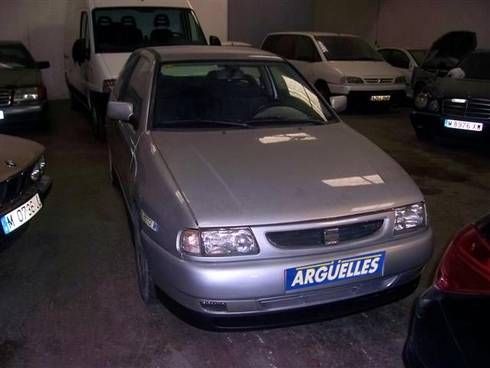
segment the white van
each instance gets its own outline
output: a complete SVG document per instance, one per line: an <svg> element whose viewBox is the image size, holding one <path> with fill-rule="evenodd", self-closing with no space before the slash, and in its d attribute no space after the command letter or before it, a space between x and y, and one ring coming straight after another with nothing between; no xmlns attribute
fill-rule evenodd
<svg viewBox="0 0 490 368"><path fill-rule="evenodd" d="M149 46L178 45L206 45L207 41L194 11L187 0L70 0L67 5L67 11L65 27L64 56L66 83L69 89L72 105L81 105L91 110L94 133L97 137L102 135L108 98L115 81L131 53L136 49ZM220 44L218 37L210 36L210 43L216 45Z"/></svg>
<svg viewBox="0 0 490 368"><path fill-rule="evenodd" d="M269 34L264 41L262 47L263 49L277 54L288 60L326 97L338 95L344 95L348 97L349 104L353 103L388 104L399 101L405 97L406 79L402 74L386 62L381 55L364 40L354 35L327 33L305 32L282 32Z"/></svg>

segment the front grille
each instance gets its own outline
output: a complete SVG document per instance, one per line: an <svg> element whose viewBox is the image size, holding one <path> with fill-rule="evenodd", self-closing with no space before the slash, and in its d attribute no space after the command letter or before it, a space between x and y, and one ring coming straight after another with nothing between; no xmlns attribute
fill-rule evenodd
<svg viewBox="0 0 490 368"><path fill-rule="evenodd" d="M343 225L335 227L310 229L267 233L266 235L269 241L274 245L278 247L310 247L331 245L332 239L335 244L339 244L350 241L358 240L376 233L383 226L383 220L375 220L373 221ZM329 237L333 235L333 239Z"/></svg>
<svg viewBox="0 0 490 368"><path fill-rule="evenodd" d="M11 102L12 94L12 90L8 89L0 89L0 107L10 106Z"/></svg>
<svg viewBox="0 0 490 368"><path fill-rule="evenodd" d="M483 119L487 120L490 119L490 100L486 99L472 99L468 100L462 99L447 99L443 101L443 113L447 115L455 116L473 119Z"/></svg>
<svg viewBox="0 0 490 368"><path fill-rule="evenodd" d="M0 183L0 206L8 204L24 194L25 191L32 185L32 181L30 175L32 168L30 168L13 176L9 178L5 181Z"/></svg>
<svg viewBox="0 0 490 368"><path fill-rule="evenodd" d="M365 83L370 84L393 84L394 80L393 78L364 78Z"/></svg>

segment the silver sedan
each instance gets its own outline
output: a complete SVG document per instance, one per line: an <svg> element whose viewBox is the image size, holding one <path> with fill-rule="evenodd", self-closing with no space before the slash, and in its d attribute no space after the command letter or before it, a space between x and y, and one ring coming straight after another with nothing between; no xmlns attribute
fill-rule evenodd
<svg viewBox="0 0 490 368"><path fill-rule="evenodd" d="M132 55L119 78L108 106L108 140L112 178L120 184L134 231L139 286L144 302L153 303L157 288L189 310L209 316L238 316L263 314L349 300L390 291L416 281L432 252L431 234L423 196L412 180L398 164L376 146L342 122L335 111L289 63L270 53L250 48L180 46L139 50ZM330 102L338 111L345 107L345 97L333 97Z"/></svg>

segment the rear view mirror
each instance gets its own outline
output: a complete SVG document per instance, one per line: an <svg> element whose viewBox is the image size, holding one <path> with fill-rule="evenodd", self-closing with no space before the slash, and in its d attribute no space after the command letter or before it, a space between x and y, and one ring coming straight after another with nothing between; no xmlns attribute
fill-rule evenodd
<svg viewBox="0 0 490 368"><path fill-rule="evenodd" d="M220 39L218 38L220 37L214 36L210 36L209 40L209 44L212 46L221 46L222 44Z"/></svg>
<svg viewBox="0 0 490 368"><path fill-rule="evenodd" d="M117 120L125 122L130 122L134 115L133 104L125 102L109 101L107 109L107 117L110 119Z"/></svg>
<svg viewBox="0 0 490 368"><path fill-rule="evenodd" d="M39 70L40 69L46 69L50 68L50 62L48 61L39 61L41 62L37 62L36 64Z"/></svg>
<svg viewBox="0 0 490 368"><path fill-rule="evenodd" d="M330 97L330 104L333 109L338 113L344 112L347 108L347 97L345 96L332 96L334 97Z"/></svg>

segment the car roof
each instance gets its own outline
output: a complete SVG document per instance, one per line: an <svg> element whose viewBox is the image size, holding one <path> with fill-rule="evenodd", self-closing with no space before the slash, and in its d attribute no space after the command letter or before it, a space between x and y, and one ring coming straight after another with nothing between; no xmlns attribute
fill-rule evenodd
<svg viewBox="0 0 490 368"><path fill-rule="evenodd" d="M275 61L285 61L281 57L266 51L249 47L206 46L166 46L162 47L152 47L143 50L148 50L156 55L160 62L193 61L208 61L217 60L221 61L228 60L253 61L262 61L266 60Z"/></svg>
<svg viewBox="0 0 490 368"><path fill-rule="evenodd" d="M298 32L295 31L291 32L276 32L268 34L268 36L275 35L295 35L312 36L316 37L317 36L335 36L350 37L354 37L358 38L359 36L352 34L339 33L325 32Z"/></svg>

